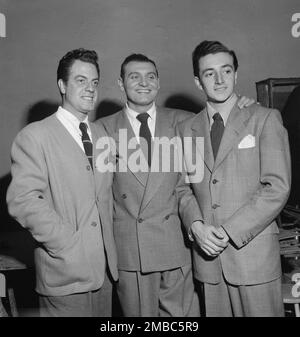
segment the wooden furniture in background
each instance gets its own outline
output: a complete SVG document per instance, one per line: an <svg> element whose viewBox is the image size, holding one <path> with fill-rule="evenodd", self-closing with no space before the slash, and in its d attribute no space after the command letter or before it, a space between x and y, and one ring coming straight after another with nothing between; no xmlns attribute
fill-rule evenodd
<svg viewBox="0 0 300 337"><path fill-rule="evenodd" d="M0 282L2 286L1 290L0 299L0 317L4 317L9 316L3 305L1 297L6 297L7 293L9 303L11 316L15 317L19 317L15 299L14 290L6 280L6 274L14 270L26 269L27 268L25 264L19 261L15 258L11 256L5 255L0 255ZM4 284L4 289L3 287Z"/></svg>
<svg viewBox="0 0 300 337"><path fill-rule="evenodd" d="M281 112L290 94L294 89L296 87L300 85L300 78L294 78L270 78L257 82L256 83L257 101L262 105L269 108L274 108L280 110Z"/></svg>
<svg viewBox="0 0 300 337"><path fill-rule="evenodd" d="M298 272L300 276L300 228L299 224L300 218L300 210L295 208L291 206L286 206L283 212L291 222L281 224L279 235L280 251L283 266L282 287L283 303L286 304L293 305L294 309L294 314L296 317L300 317L300 292L299 296L294 294L292 290L295 286L295 282L293 280L293 276Z"/></svg>

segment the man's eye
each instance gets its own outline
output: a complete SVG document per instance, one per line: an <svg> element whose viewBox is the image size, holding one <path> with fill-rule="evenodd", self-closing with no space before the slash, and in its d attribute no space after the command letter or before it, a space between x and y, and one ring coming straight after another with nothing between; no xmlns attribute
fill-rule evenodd
<svg viewBox="0 0 300 337"><path fill-rule="evenodd" d="M213 75L213 73L211 72L207 73L206 72L205 77L212 77Z"/></svg>
<svg viewBox="0 0 300 337"><path fill-rule="evenodd" d="M95 87L98 87L99 83L99 81L94 81L93 84Z"/></svg>

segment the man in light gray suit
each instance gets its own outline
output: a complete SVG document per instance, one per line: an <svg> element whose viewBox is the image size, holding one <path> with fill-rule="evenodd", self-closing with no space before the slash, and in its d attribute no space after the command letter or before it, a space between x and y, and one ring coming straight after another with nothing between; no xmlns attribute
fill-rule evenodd
<svg viewBox="0 0 300 337"><path fill-rule="evenodd" d="M195 81L198 88L204 91L207 97L207 107L197 115L178 126L178 131L181 137L192 137L194 143L197 138L204 139L204 152L200 150L204 161L204 178L200 181L191 184L202 213L202 221L196 221L191 226L190 231L194 238L194 259L195 277L204 283L206 316L283 316L283 305L281 293L281 272L278 233L278 228L275 219L287 201L290 188L290 157L287 133L282 124L280 113L276 110L267 109L255 104L247 108L240 108L237 104L236 86L238 62L235 53L219 42L215 41L203 41L193 51L193 61ZM185 152L189 163L190 152Z"/></svg>
<svg viewBox="0 0 300 337"><path fill-rule="evenodd" d="M112 280L118 278L115 244L112 231L112 172L100 173L95 161L98 151L95 146L97 139L106 136L104 129L88 121L88 115L95 109L99 79L99 70L97 54L93 51L77 49L67 53L60 61L57 72L57 80L62 99L62 105L55 114L41 121L30 124L17 135L12 147L12 180L7 193L8 210L24 228L28 229L37 242L35 253L36 275L36 290L39 294L42 316L111 316Z"/></svg>

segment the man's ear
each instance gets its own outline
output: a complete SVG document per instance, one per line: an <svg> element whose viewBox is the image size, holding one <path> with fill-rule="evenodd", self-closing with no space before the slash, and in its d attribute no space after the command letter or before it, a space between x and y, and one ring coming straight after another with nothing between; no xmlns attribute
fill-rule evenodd
<svg viewBox="0 0 300 337"><path fill-rule="evenodd" d="M61 94L64 95L66 92L65 85L62 79L59 79L58 82L58 86Z"/></svg>
<svg viewBox="0 0 300 337"><path fill-rule="evenodd" d="M194 79L196 86L201 90L203 90L203 88L201 84L200 79L196 76L195 75Z"/></svg>
<svg viewBox="0 0 300 337"><path fill-rule="evenodd" d="M237 83L237 72L235 72L235 86Z"/></svg>
<svg viewBox="0 0 300 337"><path fill-rule="evenodd" d="M120 90L124 92L125 91L123 81L121 77L118 79L118 84L120 88Z"/></svg>

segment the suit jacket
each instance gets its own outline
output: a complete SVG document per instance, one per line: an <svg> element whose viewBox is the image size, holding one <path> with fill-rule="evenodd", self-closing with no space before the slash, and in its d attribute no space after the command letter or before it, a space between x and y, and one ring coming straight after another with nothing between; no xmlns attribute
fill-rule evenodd
<svg viewBox="0 0 300 337"><path fill-rule="evenodd" d="M290 156L287 132L282 125L280 114L277 110L267 109L254 104L248 108L239 109L236 104L230 113L216 159L214 162L211 145L209 124L206 108L194 117L178 125L178 131L181 137L187 136L204 138L204 152L202 151L204 162L204 176L201 182L191 185L202 212L204 222L216 226L223 226L230 238L228 247L216 258L209 258L200 249L194 248L195 276L201 281L215 284L221 281L222 270L228 283L237 285L256 284L270 281L279 277L281 273L278 234L278 229L275 219L285 204L290 190Z"/></svg>
<svg viewBox="0 0 300 337"><path fill-rule="evenodd" d="M36 291L42 295L59 296L99 289L103 283L105 272L105 263L104 245L110 270L114 279L118 278L115 244L113 239L112 226L112 173L99 173L96 167L92 170L85 154L56 116L52 115L44 120L30 124L17 135L12 147L12 180L7 193L7 198L9 213L24 227L29 230L39 245L35 250L36 278ZM95 144L98 137L105 135L104 129L91 123L91 130L94 146L94 160L97 155Z"/></svg>
<svg viewBox="0 0 300 337"><path fill-rule="evenodd" d="M132 172L129 167L125 172L115 172L113 184L114 206L114 220L113 224L118 256L118 266L119 270L150 272L167 270L191 264L191 253L184 236L181 220L189 226L194 218L198 219L201 215L195 199L189 186L185 183L184 176L181 172L150 172ZM155 137L166 137L170 139L175 136L175 124L193 114L187 112L157 107ZM129 121L124 111L120 111L113 115L100 119L99 123L103 124L106 131L115 141L118 147L122 142L119 138L119 130L127 130L128 141L135 137ZM119 163L124 159L119 151L117 154ZM128 158L136 151L128 149Z"/></svg>

